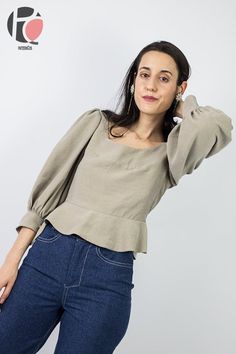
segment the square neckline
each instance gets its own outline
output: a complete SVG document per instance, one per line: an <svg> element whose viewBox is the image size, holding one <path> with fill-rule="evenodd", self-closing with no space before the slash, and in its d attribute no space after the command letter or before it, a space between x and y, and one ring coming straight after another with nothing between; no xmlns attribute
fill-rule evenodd
<svg viewBox="0 0 236 354"><path fill-rule="evenodd" d="M119 145L122 147L135 151L150 151L155 150L159 148L161 147L159 146L165 145L168 143L166 142L161 142L156 146L152 147L138 148L133 147L123 143L117 143L111 140L108 135L107 132L108 122L101 110L99 109L101 115L103 120L104 126L105 139L106 141L113 145Z"/></svg>

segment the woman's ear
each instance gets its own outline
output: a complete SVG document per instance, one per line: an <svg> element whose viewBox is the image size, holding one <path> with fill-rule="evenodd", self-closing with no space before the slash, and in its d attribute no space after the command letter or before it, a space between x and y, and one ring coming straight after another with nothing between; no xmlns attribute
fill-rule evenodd
<svg viewBox="0 0 236 354"><path fill-rule="evenodd" d="M180 91L182 95L183 95L186 89L187 89L187 85L188 85L187 81L183 81L181 85L178 87L181 87L181 90Z"/></svg>

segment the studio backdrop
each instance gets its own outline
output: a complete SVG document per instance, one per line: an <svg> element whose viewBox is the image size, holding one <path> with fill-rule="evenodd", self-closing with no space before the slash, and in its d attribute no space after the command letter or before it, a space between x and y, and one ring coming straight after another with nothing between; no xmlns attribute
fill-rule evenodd
<svg viewBox="0 0 236 354"><path fill-rule="evenodd" d="M235 19L236 6L234 1L223 2L205 1L114 1L103 0L99 1L22 1L4 1L0 2L0 36L1 44L0 67L0 110L1 216L0 259L2 263L17 235L15 228L20 219L26 211L27 200L34 182L49 153L65 132L82 113L93 108L114 109L117 102L120 86L128 67L142 48L153 41L166 40L178 46L186 56L192 68L192 73L183 100L189 94L195 95L200 105L209 105L222 110L235 121L236 34ZM232 143L215 156L203 162L193 174L184 176L177 187L166 192L159 204L148 216L148 254L138 254L134 267L134 284L130 322L127 334L117 350L117 354L158 354L234 354L236 350L235 327L236 310L235 253L236 188L235 151L235 130ZM58 334L59 324L39 353L45 354L52 353Z"/></svg>

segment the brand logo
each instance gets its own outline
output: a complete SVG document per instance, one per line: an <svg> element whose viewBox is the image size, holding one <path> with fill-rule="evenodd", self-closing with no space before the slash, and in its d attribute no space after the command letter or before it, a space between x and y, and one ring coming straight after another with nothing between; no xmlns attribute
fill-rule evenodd
<svg viewBox="0 0 236 354"><path fill-rule="evenodd" d="M13 11L10 15L7 22L7 27L8 31L12 38L19 42L24 43L28 43L34 45L38 45L38 41L36 41L40 35L42 31L43 27L43 21L39 12L35 11L32 7L20 7ZM32 49L32 46L28 45L26 46L19 46L18 49Z"/></svg>

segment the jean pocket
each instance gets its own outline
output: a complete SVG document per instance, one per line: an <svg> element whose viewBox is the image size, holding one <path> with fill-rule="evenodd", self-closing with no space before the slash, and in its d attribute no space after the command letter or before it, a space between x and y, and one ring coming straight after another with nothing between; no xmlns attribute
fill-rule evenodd
<svg viewBox="0 0 236 354"><path fill-rule="evenodd" d="M121 267L132 268L134 259L133 255L133 251L117 251L105 248L100 246L96 246L96 253L99 258L100 259L104 262L108 263L108 264Z"/></svg>
<svg viewBox="0 0 236 354"><path fill-rule="evenodd" d="M37 241L43 242L50 243L54 242L62 236L62 235L59 231L55 229L51 223L47 222L47 223L44 229L35 240L35 241L39 240Z"/></svg>

